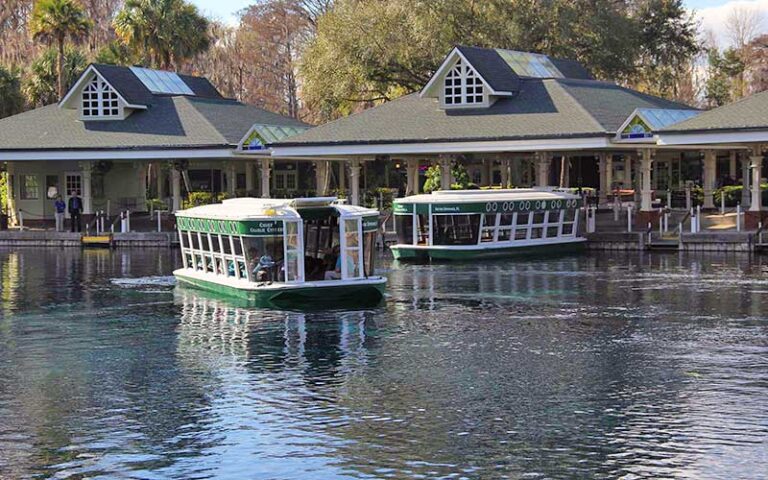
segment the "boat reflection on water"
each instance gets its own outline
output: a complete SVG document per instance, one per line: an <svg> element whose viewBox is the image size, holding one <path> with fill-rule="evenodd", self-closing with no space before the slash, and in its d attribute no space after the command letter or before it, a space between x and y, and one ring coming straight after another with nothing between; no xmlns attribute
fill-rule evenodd
<svg viewBox="0 0 768 480"><path fill-rule="evenodd" d="M272 299L260 298L245 298L226 295L218 295L212 292L177 283L176 291L188 296L203 298L228 306L244 309L274 309L280 311L314 312L326 310L338 310L349 311L366 310L384 305L384 298L380 296L364 295L357 297L330 297L326 299L314 297L305 299L293 297L286 298L280 297Z"/></svg>

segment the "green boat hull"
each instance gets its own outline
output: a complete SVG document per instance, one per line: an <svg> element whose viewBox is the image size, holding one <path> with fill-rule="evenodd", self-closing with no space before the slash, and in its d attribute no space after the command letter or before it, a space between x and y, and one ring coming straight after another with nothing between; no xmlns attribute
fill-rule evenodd
<svg viewBox="0 0 768 480"><path fill-rule="evenodd" d="M448 249L426 248L410 248L406 246L394 246L390 247L395 259L402 261L428 261L432 260L443 261L464 261L482 259L504 258L527 255L557 255L578 252L584 250L585 242L570 242L566 243L546 244L522 247L503 247L483 249Z"/></svg>
<svg viewBox="0 0 768 480"><path fill-rule="evenodd" d="M284 308L313 308L319 306L375 306L381 302L386 284L385 280L375 283L348 283L341 285L296 287L280 289L242 289L177 273L175 275L181 285L200 289L218 296L224 296L238 299L252 306Z"/></svg>

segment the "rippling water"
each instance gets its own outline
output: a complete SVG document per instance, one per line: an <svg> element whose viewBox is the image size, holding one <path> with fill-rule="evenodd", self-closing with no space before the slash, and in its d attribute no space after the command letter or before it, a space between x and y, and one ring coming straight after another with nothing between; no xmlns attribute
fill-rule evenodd
<svg viewBox="0 0 768 480"><path fill-rule="evenodd" d="M768 260L758 257L609 254L445 266L382 265L390 280L386 302L371 310L306 313L251 309L175 286L170 273L178 263L175 252L163 250L85 251L70 249L0 249L0 478L287 479L378 478L765 478L768 452Z"/></svg>

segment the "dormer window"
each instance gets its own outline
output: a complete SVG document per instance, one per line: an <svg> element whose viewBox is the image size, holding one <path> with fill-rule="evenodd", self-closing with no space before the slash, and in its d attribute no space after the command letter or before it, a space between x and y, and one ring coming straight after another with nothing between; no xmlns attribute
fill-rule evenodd
<svg viewBox="0 0 768 480"><path fill-rule="evenodd" d="M103 80L96 74L93 79L83 88L82 95L82 118L90 119L116 118L121 116L120 108L120 104L117 93Z"/></svg>
<svg viewBox="0 0 768 480"><path fill-rule="evenodd" d="M484 103L485 99L483 82L471 66L467 65L462 59L459 59L454 66L446 75L444 81L443 103L447 106L455 106L480 105Z"/></svg>

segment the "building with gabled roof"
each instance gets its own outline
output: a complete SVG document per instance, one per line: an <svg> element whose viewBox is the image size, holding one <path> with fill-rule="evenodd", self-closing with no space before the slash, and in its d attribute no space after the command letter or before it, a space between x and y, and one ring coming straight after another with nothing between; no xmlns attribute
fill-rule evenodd
<svg viewBox="0 0 768 480"><path fill-rule="evenodd" d="M578 62L540 54L500 49L456 46L420 91L286 138L271 144L273 158L310 158L326 157L347 160L354 178L364 162L374 159L391 159L406 170L406 193L418 193L423 165L441 165L443 188L450 188L452 164L460 163L466 166L472 179L479 185L546 186L596 187L603 203L616 188L634 190L644 211L652 210L652 190L678 188L701 160L701 151L685 152L675 149L657 149L655 142L656 131L677 122L696 118L700 111L687 105L639 92L612 82L597 80ZM652 181L645 181L643 172L659 171ZM705 188L705 199L708 206L712 203L711 189ZM715 184L708 172L707 183Z"/></svg>
<svg viewBox="0 0 768 480"><path fill-rule="evenodd" d="M255 163L236 155L236 151L243 147L244 138L258 127L286 135L306 130L309 126L303 122L223 97L206 78L143 68L93 64L88 67L58 104L45 106L0 120L0 161L5 162L11 186L12 218L22 216L29 221L50 219L53 215L53 198L60 194L66 198L73 190L82 196L86 215L102 210L114 213L126 209L134 211L146 211L148 189L154 197L166 200L173 211L180 208L182 190L220 192L248 191L257 194ZM257 138L252 137L251 151L268 158L268 151L255 149ZM266 160L266 179L268 191L270 161Z"/></svg>

